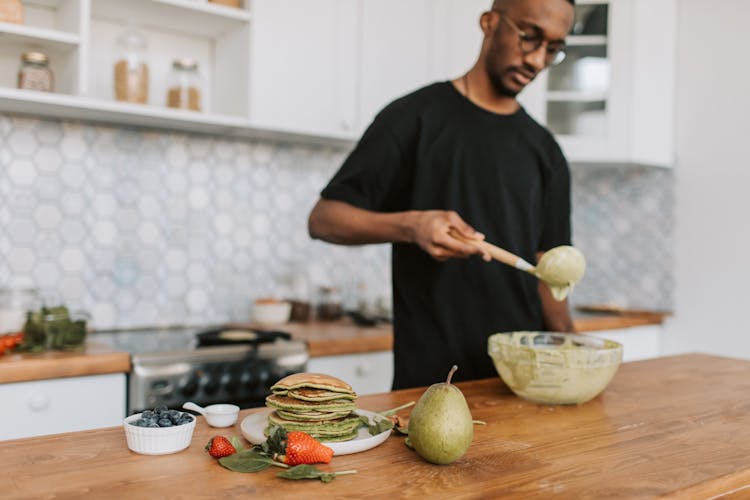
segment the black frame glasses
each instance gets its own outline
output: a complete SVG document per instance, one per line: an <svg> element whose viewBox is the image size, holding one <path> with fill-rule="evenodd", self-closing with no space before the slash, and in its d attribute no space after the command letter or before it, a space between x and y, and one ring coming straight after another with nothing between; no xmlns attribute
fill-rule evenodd
<svg viewBox="0 0 750 500"><path fill-rule="evenodd" d="M516 32L519 38L519 45L524 55L535 52L545 45L545 66L555 66L563 62L566 56L566 46L564 42L555 42L555 45L551 45L540 33L533 34L521 29L514 21L510 19L504 11L498 10L491 10L499 15L502 19Z"/></svg>

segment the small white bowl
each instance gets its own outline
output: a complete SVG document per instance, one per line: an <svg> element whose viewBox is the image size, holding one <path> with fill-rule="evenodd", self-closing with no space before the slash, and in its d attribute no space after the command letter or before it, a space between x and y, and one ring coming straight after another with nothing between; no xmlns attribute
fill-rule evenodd
<svg viewBox="0 0 750 500"><path fill-rule="evenodd" d="M273 325L285 324L289 321L291 312L291 303L287 301L265 301L259 302L257 301L253 303L251 314L253 321L260 324Z"/></svg>
<svg viewBox="0 0 750 500"><path fill-rule="evenodd" d="M240 409L239 406L228 404L215 404L204 407L205 412L204 414L207 422L210 426L219 428L232 426L237 420Z"/></svg>
<svg viewBox="0 0 750 500"><path fill-rule="evenodd" d="M148 455L159 455L175 453L184 450L190 445L196 424L196 420L194 416L190 423L168 427L139 427L131 424L142 416L139 412L124 419L123 426L125 432L128 448L137 453Z"/></svg>

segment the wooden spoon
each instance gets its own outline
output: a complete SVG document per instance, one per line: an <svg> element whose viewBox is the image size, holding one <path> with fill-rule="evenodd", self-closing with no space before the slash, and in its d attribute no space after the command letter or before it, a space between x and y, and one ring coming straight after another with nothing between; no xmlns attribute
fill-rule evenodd
<svg viewBox="0 0 750 500"><path fill-rule="evenodd" d="M568 246L559 246L546 251L537 266L532 265L520 257L502 248L482 240L475 240L466 238L452 230L448 234L458 240L477 247L489 254L492 258L510 266L532 274L548 285L554 299L560 301L564 300L577 282L582 278L585 268L585 261L583 255L575 248ZM572 275L565 273L567 281L563 283L558 280L558 267L561 261L570 262L571 258L577 260L579 265Z"/></svg>

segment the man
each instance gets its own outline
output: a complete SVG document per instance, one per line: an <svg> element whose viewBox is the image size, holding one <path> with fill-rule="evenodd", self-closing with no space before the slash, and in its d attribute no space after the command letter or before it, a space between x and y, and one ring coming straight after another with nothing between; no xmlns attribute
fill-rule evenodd
<svg viewBox="0 0 750 500"><path fill-rule="evenodd" d="M452 231L465 238L490 241L532 262L550 248L570 243L570 181L567 163L550 133L527 115L516 100L517 94L540 72L559 58L574 17L573 0L495 0L491 10L480 15L480 26L484 36L478 60L468 73L453 81L433 84L393 102L381 111L322 194L309 217L310 236L341 245L393 242L392 263L394 311L394 389L428 385L444 379L452 364L460 365L455 381L497 376L487 352L487 336L500 331L531 330L573 331L567 303L553 301L547 286L528 274L502 264L482 262L490 255L449 235Z"/></svg>

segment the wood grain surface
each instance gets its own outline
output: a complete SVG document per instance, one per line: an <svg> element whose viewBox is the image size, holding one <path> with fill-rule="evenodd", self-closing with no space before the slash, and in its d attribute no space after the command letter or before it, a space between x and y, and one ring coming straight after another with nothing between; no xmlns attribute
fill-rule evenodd
<svg viewBox="0 0 750 500"><path fill-rule="evenodd" d="M114 351L110 348L99 346L94 342L88 342L85 349L81 351L71 352L49 351L41 353L9 354L0 355L0 383L20 382L58 378L116 373L126 373L130 371L130 356L128 352Z"/></svg>
<svg viewBox="0 0 750 500"><path fill-rule="evenodd" d="M404 445L403 438L394 435L379 447L358 454L336 457L323 470L357 469L357 474L339 477L329 484L312 481L290 481L275 477L276 468L246 475L224 469L202 449L212 435L239 434L239 423L232 429L211 429L200 417L190 448L174 455L142 456L128 451L121 427L12 441L0 442L3 498L314 498L629 498L705 498L725 492L738 499L750 484L750 399L750 362L704 355L687 355L623 364L608 388L599 397L581 406L546 406L529 403L510 394L497 378L458 384L468 401L474 418L485 421L487 425L475 427L474 441L466 454L454 464L439 466L426 463ZM359 407L380 412L419 398L424 388L360 397ZM243 410L240 420L252 410Z"/></svg>

